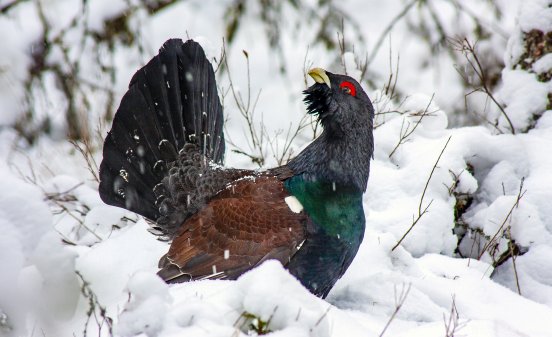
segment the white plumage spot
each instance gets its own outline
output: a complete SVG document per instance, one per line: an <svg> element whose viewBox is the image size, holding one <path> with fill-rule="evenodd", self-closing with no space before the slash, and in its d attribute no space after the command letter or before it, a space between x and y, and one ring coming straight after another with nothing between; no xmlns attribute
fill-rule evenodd
<svg viewBox="0 0 552 337"><path fill-rule="evenodd" d="M289 196L285 198L285 201L288 206L292 212L296 213L300 213L303 209L303 206L296 197L292 196Z"/></svg>
<svg viewBox="0 0 552 337"><path fill-rule="evenodd" d="M193 76L190 72L186 72L185 75L185 77L188 82L192 82L193 80Z"/></svg>
<svg viewBox="0 0 552 337"><path fill-rule="evenodd" d="M229 259L230 254L229 250L224 250L224 258L225 260Z"/></svg>

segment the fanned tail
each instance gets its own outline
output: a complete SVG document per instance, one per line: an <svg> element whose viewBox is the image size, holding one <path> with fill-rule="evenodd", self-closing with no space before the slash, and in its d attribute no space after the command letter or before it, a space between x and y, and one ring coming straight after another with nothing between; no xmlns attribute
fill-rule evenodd
<svg viewBox="0 0 552 337"><path fill-rule="evenodd" d="M102 162L100 168L100 196L105 203L127 209L153 220L159 219L159 194L153 191L168 174L168 169L178 156L178 152L187 144L195 144L209 161L222 164L225 147L223 131L223 114L217 91L213 69L199 44L191 40L184 43L179 39L172 39L165 42L158 54L134 75L116 113L111 130L105 139Z"/></svg>

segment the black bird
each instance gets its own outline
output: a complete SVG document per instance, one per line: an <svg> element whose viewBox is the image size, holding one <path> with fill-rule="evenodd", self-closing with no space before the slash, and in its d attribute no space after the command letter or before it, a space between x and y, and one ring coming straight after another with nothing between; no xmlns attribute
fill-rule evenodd
<svg viewBox="0 0 552 337"><path fill-rule="evenodd" d="M200 279L234 279L268 259L277 259L315 295L325 297L353 260L362 241L365 228L362 196L366 188L373 149L373 108L370 100L357 81L350 77L331 73L317 67L308 72L316 83L304 91L308 113L316 115L323 127L322 134L286 165L263 171L223 168L225 145L223 130L223 113L217 92L213 69L199 43L173 39L166 42L155 57L134 75L122 100L104 144L99 191L103 202L133 211L154 222L152 232L171 242L169 251L159 262L159 275L167 282L181 282Z"/></svg>

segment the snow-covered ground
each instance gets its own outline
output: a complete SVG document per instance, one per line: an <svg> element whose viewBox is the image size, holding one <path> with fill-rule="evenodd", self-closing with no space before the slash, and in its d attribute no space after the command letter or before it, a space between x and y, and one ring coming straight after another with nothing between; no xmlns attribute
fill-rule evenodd
<svg viewBox="0 0 552 337"><path fill-rule="evenodd" d="M393 102L382 89L369 92L376 108L375 153L364 203L367 219L365 239L353 264L324 301L309 293L276 262L269 261L235 281L204 281L168 286L156 277L157 261L168 249L167 243L157 241L142 218L124 210L104 205L97 194L97 185L81 154L59 136L65 126L59 111L64 108L55 81L45 78L46 89L35 88L38 114L52 116L54 137L40 137L32 147L25 143L9 125L20 117L25 69L30 61L27 48L40 32L34 2L25 2L7 16L0 16L0 37L12 48L0 54L0 264L0 336L239 336L251 334L265 321L272 336L552 336L552 155L552 111L545 112L530 131L523 133L535 112L545 111L552 84L538 81L534 73L514 68L524 48L520 33L535 29L551 32L549 0L524 1L520 13L510 0L495 2L506 9L500 22L486 19L489 26L499 25L505 35L488 40L481 48L504 56L503 82L496 94L519 132L512 136L500 111L483 101L489 117L497 116L499 132L492 126L451 127L459 119L448 111L463 105L463 92L453 61L441 55L424 65L430 55L423 43L415 40L404 23L393 29L391 46L401 56L398 89L409 94L403 102ZM250 64L252 96L262 89L257 106L257 122L263 117L269 135L277 134L274 144L285 144L285 134L277 131L297 124L304 112L301 93L305 86L303 74L306 63L342 72L337 56L319 45L308 46L315 27L294 24L307 19L283 6L287 24L282 32L283 61L270 49L252 1L228 55L233 84L243 95L247 92L246 62L241 49L247 50ZM212 57L219 57L225 27L222 21L224 9L218 1L179 2L150 17L143 13L134 13L134 24L140 25L146 56L118 44L114 62L117 73L117 101L133 73L168 37L195 37ZM405 7L402 1L349 0L341 8L358 22L369 48L392 19ZM246 127L229 93L224 98L228 137L239 146L248 150ZM134 1L90 1L89 28L99 30L103 21ZM460 32L470 25L450 11L450 1L433 1L448 32ZM79 12L80 1L54 0L42 2L46 18ZM382 88L389 76L389 53L380 52L373 62L375 80ZM70 53L70 57L83 57L84 74L99 83L105 83L93 61L83 51ZM91 90L90 122L94 123L106 96ZM227 151L228 166L254 167L249 158ZM552 69L549 54L531 66L535 73L544 73ZM461 2L485 19L486 1ZM291 145L296 152L311 139L308 127ZM359 77L351 51L343 55L348 72ZM54 21L53 35L68 24L65 15ZM266 167L277 164L269 146L265 147ZM229 82L227 74L218 73L222 92L227 92ZM74 44L72 48L90 51L93 46ZM418 20L429 13L410 14L409 20ZM101 150L92 154L98 164L101 160ZM286 73L278 69L284 61ZM387 39L382 49L390 49Z"/></svg>

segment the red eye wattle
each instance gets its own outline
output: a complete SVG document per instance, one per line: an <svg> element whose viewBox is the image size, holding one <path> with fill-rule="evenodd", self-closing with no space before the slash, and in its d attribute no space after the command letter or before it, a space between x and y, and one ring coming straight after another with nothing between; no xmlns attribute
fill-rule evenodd
<svg viewBox="0 0 552 337"><path fill-rule="evenodd" d="M347 81L343 81L340 85L339 87L346 93L352 96L356 96L356 87L352 83Z"/></svg>

